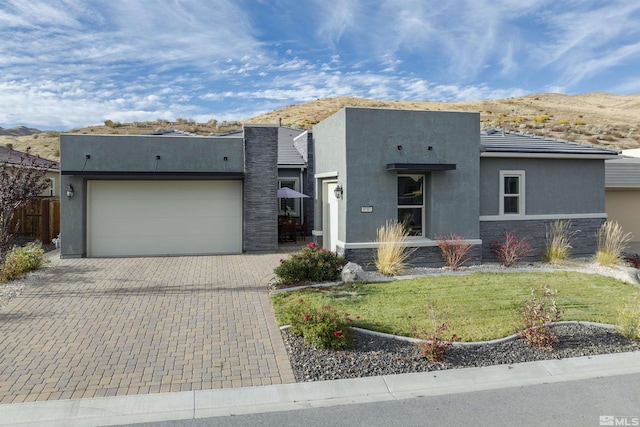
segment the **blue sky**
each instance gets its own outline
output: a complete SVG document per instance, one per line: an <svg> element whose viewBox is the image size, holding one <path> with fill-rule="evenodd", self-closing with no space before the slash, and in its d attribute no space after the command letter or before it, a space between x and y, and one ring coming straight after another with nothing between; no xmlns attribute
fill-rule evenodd
<svg viewBox="0 0 640 427"><path fill-rule="evenodd" d="M640 93L640 2L633 0L436 0L3 0L0 4L0 127L22 125L61 130L103 123L105 119L124 122L182 118L205 122L209 120L240 120L292 104L330 96L351 96L391 100L461 101L495 99L547 92L573 94L596 91L624 94Z"/></svg>

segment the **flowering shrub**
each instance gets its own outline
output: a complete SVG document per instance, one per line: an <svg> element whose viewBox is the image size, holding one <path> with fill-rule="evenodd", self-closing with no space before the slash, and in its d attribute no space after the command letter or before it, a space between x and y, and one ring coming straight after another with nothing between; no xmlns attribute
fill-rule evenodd
<svg viewBox="0 0 640 427"><path fill-rule="evenodd" d="M4 263L0 269L0 282L12 280L22 277L26 272L35 270L41 266L44 260L44 251L40 243L30 243L23 247L15 246L8 251L5 256Z"/></svg>
<svg viewBox="0 0 640 427"><path fill-rule="evenodd" d="M546 284L538 291L531 289L531 297L525 302L524 306L519 313L521 321L524 328L520 333L520 337L524 339L527 343L544 349L551 350L554 343L559 340L553 329L552 323L560 320L561 314L561 310L557 305L555 299L557 292L552 291Z"/></svg>
<svg viewBox="0 0 640 427"><path fill-rule="evenodd" d="M341 271L344 264L344 259L335 253L319 247L314 243L309 243L299 252L294 254L289 258L280 260L280 265L274 269L274 272L279 279L281 284L288 284L307 281L315 282L330 281L335 281L340 277Z"/></svg>
<svg viewBox="0 0 640 427"><path fill-rule="evenodd" d="M287 308L285 314L287 321L291 323L290 333L294 335L302 336L305 342L316 348L325 348L335 350L345 349L353 347L353 333L349 325L353 322L348 313L341 314L333 307L327 305L318 309L301 299L296 302L290 304Z"/></svg>
<svg viewBox="0 0 640 427"><path fill-rule="evenodd" d="M442 334L449 328L450 324L444 319L444 315L439 316L436 311L436 307L434 303L430 303L428 306L430 313L431 324L432 328L428 330L419 330L414 326L412 327L415 337L421 340L417 345L420 353L430 361L439 362L447 362L445 355L446 351L453 347L453 342L460 340L454 333L448 340L442 339Z"/></svg>
<svg viewBox="0 0 640 427"><path fill-rule="evenodd" d="M492 242L491 250L504 267L510 267L522 258L528 256L530 253L530 247L524 238L520 240L517 239L515 233L506 231L504 240L501 242Z"/></svg>

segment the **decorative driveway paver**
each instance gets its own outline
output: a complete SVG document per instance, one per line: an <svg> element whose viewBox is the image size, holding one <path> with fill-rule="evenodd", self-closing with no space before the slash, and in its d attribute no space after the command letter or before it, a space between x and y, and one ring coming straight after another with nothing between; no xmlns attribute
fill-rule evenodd
<svg viewBox="0 0 640 427"><path fill-rule="evenodd" d="M55 259L8 306L0 310L0 403L107 396L292 383L294 378L269 300L266 284L282 254L261 254L257 255L100 259Z"/></svg>

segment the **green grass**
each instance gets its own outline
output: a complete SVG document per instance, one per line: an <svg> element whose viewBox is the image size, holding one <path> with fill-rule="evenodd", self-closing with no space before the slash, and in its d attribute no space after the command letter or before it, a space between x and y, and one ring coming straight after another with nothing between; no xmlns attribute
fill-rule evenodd
<svg viewBox="0 0 640 427"><path fill-rule="evenodd" d="M397 335L412 336L412 326L428 328L427 304L433 300L438 307L446 310L451 326L447 333L457 335L464 341L474 341L500 338L516 332L516 310L521 307L529 296L532 287L537 289L546 283L552 290L558 290L556 301L563 310L562 320L590 321L616 324L617 310L629 297L640 295L639 287L604 276L571 272L553 272L549 273L476 273L465 275L447 275L381 283L351 284L319 289L312 289L274 294L272 299L278 322L282 325L291 322L286 318L284 307L288 300L302 298L318 306L329 305L361 319L354 322L354 326Z"/></svg>

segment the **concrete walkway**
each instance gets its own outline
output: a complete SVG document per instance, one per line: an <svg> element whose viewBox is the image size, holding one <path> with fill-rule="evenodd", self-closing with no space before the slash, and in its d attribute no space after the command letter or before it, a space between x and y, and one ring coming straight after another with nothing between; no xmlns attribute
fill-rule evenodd
<svg viewBox="0 0 640 427"><path fill-rule="evenodd" d="M52 263L30 280L30 284L0 312L0 404L41 401L218 389L293 383L294 377L270 304L266 284L283 254L186 257L105 259L61 259L54 254Z"/></svg>

